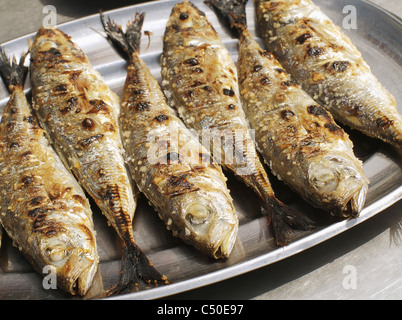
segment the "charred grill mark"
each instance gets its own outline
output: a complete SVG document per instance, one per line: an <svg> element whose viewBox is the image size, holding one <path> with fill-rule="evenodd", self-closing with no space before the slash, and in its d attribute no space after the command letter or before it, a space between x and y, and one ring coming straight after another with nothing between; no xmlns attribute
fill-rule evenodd
<svg viewBox="0 0 402 320"><path fill-rule="evenodd" d="M90 105L93 106L91 110L89 110L86 114L98 113L102 112L104 113L108 113L109 111L109 110L105 102L101 100L97 99L94 99L89 101Z"/></svg>
<svg viewBox="0 0 402 320"><path fill-rule="evenodd" d="M119 189L118 185L108 185L104 187L98 193L99 197L103 200L115 200L120 198Z"/></svg>
<svg viewBox="0 0 402 320"><path fill-rule="evenodd" d="M74 81L78 79L78 78L82 72L83 71L71 71L69 77L70 81L74 82Z"/></svg>
<svg viewBox="0 0 402 320"><path fill-rule="evenodd" d="M65 84L61 84L57 86L56 86L53 91L57 93L65 93L67 90L67 85Z"/></svg>
<svg viewBox="0 0 402 320"><path fill-rule="evenodd" d="M149 103L147 102L139 102L136 106L136 110L141 111L147 111L151 108L149 108Z"/></svg>
<svg viewBox="0 0 402 320"><path fill-rule="evenodd" d="M10 109L10 114L16 114L18 110L17 108L13 107Z"/></svg>
<svg viewBox="0 0 402 320"><path fill-rule="evenodd" d="M140 95L143 94L143 90L141 89L135 89L131 92L136 95Z"/></svg>
<svg viewBox="0 0 402 320"><path fill-rule="evenodd" d="M192 71L195 73L199 73L197 74L202 73L204 72L201 68L197 67Z"/></svg>
<svg viewBox="0 0 402 320"><path fill-rule="evenodd" d="M76 97L72 97L68 99L67 102L68 103L70 107L75 107L78 101L78 98Z"/></svg>
<svg viewBox="0 0 402 320"><path fill-rule="evenodd" d="M31 151L27 151L21 154L22 159L23 158L28 158L31 154L32 156L32 152Z"/></svg>
<svg viewBox="0 0 402 320"><path fill-rule="evenodd" d="M347 70L350 65L350 62L346 61L335 61L333 62L324 64L324 68L330 71L341 72L343 72Z"/></svg>
<svg viewBox="0 0 402 320"><path fill-rule="evenodd" d="M228 107L229 110L234 110L236 108L234 104L229 104Z"/></svg>
<svg viewBox="0 0 402 320"><path fill-rule="evenodd" d="M322 116L328 120L331 120L331 118L327 110L326 111L323 107L316 105L310 105L312 106L308 106L307 109L308 113L309 113L317 117Z"/></svg>
<svg viewBox="0 0 402 320"><path fill-rule="evenodd" d="M52 210L44 206L41 207L38 207L28 211L28 216L34 219L36 219L41 214L43 218L43 213Z"/></svg>
<svg viewBox="0 0 402 320"><path fill-rule="evenodd" d="M203 87L204 90L210 93L214 92L213 91L213 89L209 86L207 85Z"/></svg>
<svg viewBox="0 0 402 320"><path fill-rule="evenodd" d="M377 127L384 128L391 126L394 122L394 121L389 119L385 116L383 116L383 117L376 120Z"/></svg>
<svg viewBox="0 0 402 320"><path fill-rule="evenodd" d="M11 142L9 146L10 149L15 149L19 148L19 144L16 142Z"/></svg>
<svg viewBox="0 0 402 320"><path fill-rule="evenodd" d="M22 176L21 182L26 186L28 186L34 183L35 182L35 178L32 176L24 176L23 178Z"/></svg>
<svg viewBox="0 0 402 320"><path fill-rule="evenodd" d="M53 47L46 51L42 51L40 52L45 60L50 60L56 58L58 58L62 56L61 52L55 48L54 49Z"/></svg>
<svg viewBox="0 0 402 320"><path fill-rule="evenodd" d="M23 121L25 121L33 125L36 125L36 122L33 116L26 116L28 117L24 117Z"/></svg>
<svg viewBox="0 0 402 320"><path fill-rule="evenodd" d="M194 185L187 180L187 174L182 174L178 176L173 176L169 177L167 181L166 186L170 192L167 192L169 196L173 197L192 192L199 190L199 188L194 186Z"/></svg>
<svg viewBox="0 0 402 320"><path fill-rule="evenodd" d="M84 198L79 195L73 195L72 197L75 201L79 202L82 206L85 206L86 204L85 200L84 199Z"/></svg>
<svg viewBox="0 0 402 320"><path fill-rule="evenodd" d="M267 85L271 84L271 80L267 77L262 77L260 81L260 84L265 85Z"/></svg>
<svg viewBox="0 0 402 320"><path fill-rule="evenodd" d="M306 40L314 36L310 33L306 33L302 35L297 38L296 40L299 44L303 44Z"/></svg>
<svg viewBox="0 0 402 320"><path fill-rule="evenodd" d="M187 19L189 16L187 12L182 12L179 17L179 19L183 21Z"/></svg>
<svg viewBox="0 0 402 320"><path fill-rule="evenodd" d="M95 127L95 122L91 119L87 118L82 121L82 126L84 129L91 130Z"/></svg>
<svg viewBox="0 0 402 320"><path fill-rule="evenodd" d="M42 196L39 196L35 197L30 200L30 204L33 206L37 206L38 205L43 201L43 197Z"/></svg>
<svg viewBox="0 0 402 320"><path fill-rule="evenodd" d="M159 122L163 122L169 119L169 117L167 115L163 114L156 116L154 119Z"/></svg>
<svg viewBox="0 0 402 320"><path fill-rule="evenodd" d="M180 154L179 154L176 152L170 152L166 154L164 158L166 159L166 162L168 165L174 162L181 163Z"/></svg>
<svg viewBox="0 0 402 320"><path fill-rule="evenodd" d="M287 121L288 120L294 116L295 114L294 115L293 111L289 110L282 110L280 113L280 115L282 119Z"/></svg>
<svg viewBox="0 0 402 320"><path fill-rule="evenodd" d="M261 70L262 68L262 66L260 65L256 65L256 67L255 65L253 69L255 73L256 72L257 72Z"/></svg>
<svg viewBox="0 0 402 320"><path fill-rule="evenodd" d="M273 59L273 55L269 52L265 50L260 50L259 53L260 55L267 58L271 60Z"/></svg>
<svg viewBox="0 0 402 320"><path fill-rule="evenodd" d="M286 73L286 71L284 69L280 68L275 68L275 72L276 71L281 74L282 73Z"/></svg>
<svg viewBox="0 0 402 320"><path fill-rule="evenodd" d="M223 89L223 94L228 95L226 96L231 96L231 97L235 95L235 93L233 89L232 88L228 89L224 88L226 89Z"/></svg>
<svg viewBox="0 0 402 320"><path fill-rule="evenodd" d="M198 65L199 63L197 59L195 58L191 58L186 60L185 59L184 64L186 64L192 66Z"/></svg>
<svg viewBox="0 0 402 320"><path fill-rule="evenodd" d="M93 136L92 136L88 138L83 139L78 142L78 145L84 148L88 147L90 145L94 142L103 138L104 135L102 134L98 134Z"/></svg>
<svg viewBox="0 0 402 320"><path fill-rule="evenodd" d="M323 49L319 47L315 46L316 47L309 47L307 51L308 55L311 56L317 57L318 56L322 55L324 53L324 49Z"/></svg>
<svg viewBox="0 0 402 320"><path fill-rule="evenodd" d="M337 125L333 123L327 123L323 126L333 133L341 133L343 130Z"/></svg>
<svg viewBox="0 0 402 320"><path fill-rule="evenodd" d="M296 82L293 80L288 80L281 83L281 85L285 87L288 87L296 85Z"/></svg>

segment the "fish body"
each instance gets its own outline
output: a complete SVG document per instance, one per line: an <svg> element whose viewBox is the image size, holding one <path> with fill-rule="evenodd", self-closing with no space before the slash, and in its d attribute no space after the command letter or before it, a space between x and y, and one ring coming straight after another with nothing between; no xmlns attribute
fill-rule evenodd
<svg viewBox="0 0 402 320"><path fill-rule="evenodd" d="M113 226L125 245L123 253L122 277L131 272L134 278L128 277L135 283L144 276L147 281L160 279L146 257L135 243L132 222L137 204L138 190L133 184L125 164L118 120L120 109L120 99L104 82L103 78L91 65L83 51L63 32L55 28L41 28L36 35L31 50L31 75L33 106L42 125L45 129L56 150L65 163L88 193L94 200L111 225ZM148 269L151 273L146 276L140 274Z"/></svg>
<svg viewBox="0 0 402 320"><path fill-rule="evenodd" d="M255 5L257 17L261 34L267 47L279 60L284 67L303 88L313 97L315 101L329 110L336 120L362 132L369 136L378 138L392 145L398 150L402 151L402 117L397 111L395 98L387 91L372 73L369 66L363 59L361 54L348 37L311 0L281 0L273 2L269 1L255 0Z"/></svg>
<svg viewBox="0 0 402 320"><path fill-rule="evenodd" d="M119 45L119 35L123 34L123 46L126 46L126 58L128 62L127 75L122 95L120 121L124 146L128 159L128 167L139 189L148 199L168 228L175 235L216 259L228 257L236 240L238 225L238 220L232 200L226 185L226 179L220 167L201 144L198 139L183 123L172 108L167 105L166 99L158 83L140 56L139 45L144 14L137 14L133 23L128 24L126 33L111 21L103 23L110 39Z"/></svg>
<svg viewBox="0 0 402 320"><path fill-rule="evenodd" d="M337 125L329 112L317 103L296 83L272 54L261 47L250 33L247 27L245 8L247 1L232 1L210 0L211 4L227 17L232 27L237 31L239 39L239 55L238 62L239 84L243 106L251 127L255 129L256 144L265 161L276 175L310 203L335 215L348 217L358 215L364 205L369 182L365 175L361 161L356 158L353 152L353 144L344 130Z"/></svg>
<svg viewBox="0 0 402 320"><path fill-rule="evenodd" d="M92 283L99 260L91 211L89 203L84 192L73 176L66 168L49 143L32 112L23 90L23 65L13 64L11 68L3 51L1 51L0 69L12 84L10 88L11 96L3 114L0 125L0 189L1 223L13 242L41 275L50 271L45 266L57 274L57 285L71 294L85 295Z"/></svg>
<svg viewBox="0 0 402 320"><path fill-rule="evenodd" d="M217 33L201 11L190 2L185 1L174 6L167 24L163 42L163 53L161 58L162 70L162 85L169 104L175 107L179 115L187 126L195 130L204 146L209 150L217 162L227 169L233 172L238 178L255 191L258 196L263 200L272 216L274 230L277 237L277 243L282 245L290 242L287 235L289 231L279 218L284 215L290 214L290 210L276 198L267 175L255 147L241 103L237 79L237 70L228 50L221 41ZM305 220L300 226L304 228L309 228L309 223Z"/></svg>

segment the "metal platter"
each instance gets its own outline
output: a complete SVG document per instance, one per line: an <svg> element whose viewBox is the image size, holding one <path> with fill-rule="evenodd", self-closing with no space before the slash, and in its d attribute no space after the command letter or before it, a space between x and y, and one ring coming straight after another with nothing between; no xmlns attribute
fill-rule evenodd
<svg viewBox="0 0 402 320"><path fill-rule="evenodd" d="M364 161L364 168L370 184L365 207L358 218L347 220L336 220L324 212L311 207L279 181L271 176L276 193L281 200L301 210L318 221L320 227L310 232L295 232L293 242L287 247L279 248L274 245L272 232L267 225L267 219L257 197L228 173L228 183L240 221L238 239L230 257L225 261L214 261L173 236L154 212L143 195L134 219L134 230L137 242L161 272L168 276L171 285L156 287L139 286L135 292L123 293L111 299L156 299L221 281L276 262L296 254L331 238L376 215L402 198L402 172L401 159L392 148L382 143L345 128L354 142L356 155ZM314 0L340 27L346 15L343 11L346 5L353 6L357 14L356 28L343 30L353 41L371 67L373 72L398 101L402 102L402 87L398 84L402 76L402 23L400 19L365 1L359 0ZM104 77L109 86L120 96L126 75L125 62L104 39L98 14L57 26L66 33L85 51L94 66ZM43 277L34 271L4 233L0 253L0 299L78 299L58 290L45 289L42 284ZM177 1L150 2L106 12L116 22L123 25L138 11L147 13L143 29L151 32L150 43L145 36L142 41L142 57L156 78L160 81L160 66L159 61L162 48L162 38L171 9ZM120 245L115 233L92 201L99 254L101 260L96 278L90 291L84 299L90 298L119 280L120 262ZM237 57L237 41L209 8L200 0L193 0L195 4L204 11L236 61ZM28 39L33 39L34 33L2 44L7 53L18 56L28 48ZM249 1L247 8L247 16L250 31L258 38L255 27L253 2ZM0 86L0 111L4 110L8 97L5 87ZM29 96L30 84L27 80L26 91ZM402 114L402 105L397 108Z"/></svg>

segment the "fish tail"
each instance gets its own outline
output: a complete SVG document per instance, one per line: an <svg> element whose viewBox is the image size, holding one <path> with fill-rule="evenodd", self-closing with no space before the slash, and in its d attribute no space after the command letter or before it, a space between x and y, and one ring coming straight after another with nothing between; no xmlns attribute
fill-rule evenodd
<svg viewBox="0 0 402 320"><path fill-rule="evenodd" d="M11 62L3 48L0 48L0 74L9 91L11 93L14 87L18 86L23 87L28 71L28 67L24 66L26 55L27 57L28 51L23 53L21 57L19 62L17 62L15 56Z"/></svg>
<svg viewBox="0 0 402 320"><path fill-rule="evenodd" d="M282 246L288 245L291 241L291 237L292 229L307 230L315 229L316 227L315 223L306 216L300 212L284 204L276 198L272 197L267 197L267 206L271 211L271 223L274 233L277 245Z"/></svg>
<svg viewBox="0 0 402 320"><path fill-rule="evenodd" d="M138 246L133 241L128 244L124 244L123 247L120 279L118 283L101 293L97 298L108 297L119 293L127 288L131 289L136 287L141 280L146 283L155 285L160 284L169 284L167 277L158 272L154 267L152 263Z"/></svg>
<svg viewBox="0 0 402 320"><path fill-rule="evenodd" d="M215 9L220 15L229 20L230 26L234 29L240 33L242 31L247 28L246 11L246 5L249 0L206 0L205 3L213 9Z"/></svg>
<svg viewBox="0 0 402 320"><path fill-rule="evenodd" d="M106 21L106 18L102 12L100 12L100 16L102 24L109 40L116 49L122 54L124 58L130 59L131 55L135 52L139 52L140 47L141 33L142 26L144 21L145 13L139 13L137 12L133 21L127 23L127 27L125 33L121 26L117 24L109 18Z"/></svg>

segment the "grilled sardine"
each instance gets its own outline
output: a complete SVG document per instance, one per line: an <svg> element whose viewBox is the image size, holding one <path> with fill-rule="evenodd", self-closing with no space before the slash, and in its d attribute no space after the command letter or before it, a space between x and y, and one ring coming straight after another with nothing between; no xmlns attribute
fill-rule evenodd
<svg viewBox="0 0 402 320"><path fill-rule="evenodd" d="M338 216L347 217L358 215L364 205L369 182L365 175L361 161L354 156L352 142L342 128L337 125L329 112L313 100L290 76L272 54L262 49L247 30L245 7L248 0L209 0L207 1L229 19L231 25L239 34L239 51L238 68L240 89L244 109L251 126L255 131L257 147L272 171L306 200L313 205Z"/></svg>
<svg viewBox="0 0 402 320"><path fill-rule="evenodd" d="M86 56L78 46L72 42L69 36L55 28L40 28L32 44L31 80L32 84L33 106L41 123L58 153L107 218L125 244L123 253L121 282L137 283L140 278L146 281L165 281L164 277L157 272L134 241L132 222L137 203L138 190L133 185L125 164L118 120L120 105L119 97L105 84L102 77L91 65Z"/></svg>
<svg viewBox="0 0 402 320"><path fill-rule="evenodd" d="M67 170L45 137L44 132L39 126L23 91L23 85L28 68L24 66L24 55L19 64L14 61L11 65L3 50L0 50L0 71L11 94L10 99L1 118L0 131L0 221L10 238L38 272L43 275L45 266L50 266L52 272L56 272L58 286L71 294L85 295L91 285L98 266L98 258L92 214L86 195L71 173Z"/></svg>
<svg viewBox="0 0 402 320"><path fill-rule="evenodd" d="M228 51L221 41L217 33L206 18L205 14L187 0L174 6L165 31L162 58L162 85L170 105L175 107L186 125L195 130L205 147L210 151L217 162L227 169L231 171L262 198L271 216L273 229L276 237L276 241L280 246L288 243L290 239L290 225L309 230L313 225L311 221L291 208L286 206L276 198L267 175L257 153L240 100L238 87L236 67Z"/></svg>
<svg viewBox="0 0 402 320"><path fill-rule="evenodd" d="M215 163L207 150L202 146L197 137L190 132L176 115L175 111L168 106L159 84L139 55L142 23L145 15L137 13L134 21L128 24L126 32L112 21L108 21L101 15L103 24L109 38L116 47L122 49L128 62L128 72L122 94L120 122L129 169L139 188L145 195L164 221L167 227L175 235L216 259L228 257L235 243L238 227L238 219L220 166Z"/></svg>
<svg viewBox="0 0 402 320"><path fill-rule="evenodd" d="M395 99L380 83L376 77L372 74L368 65L363 59L361 54L348 37L310 0L285 0L271 1L255 0L255 6L261 33L267 47L279 60L284 67L303 88L319 103L330 111L336 120L362 132L369 136L378 138L394 146L402 152L402 117L397 111Z"/></svg>

